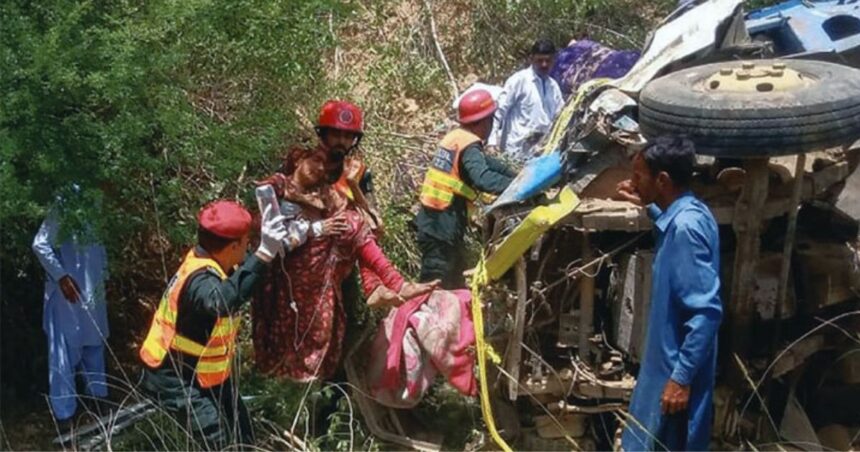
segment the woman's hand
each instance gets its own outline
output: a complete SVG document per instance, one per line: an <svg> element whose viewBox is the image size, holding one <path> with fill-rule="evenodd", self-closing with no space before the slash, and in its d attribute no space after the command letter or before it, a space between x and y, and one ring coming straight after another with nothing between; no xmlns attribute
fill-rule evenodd
<svg viewBox="0 0 860 452"><path fill-rule="evenodd" d="M361 174L361 162L356 159L348 158L344 164L344 173L346 177L347 182L353 187L358 187L360 182Z"/></svg>
<svg viewBox="0 0 860 452"><path fill-rule="evenodd" d="M441 280L436 280L425 283L405 282L401 288L399 295L404 299L408 300L412 298L424 295L437 289L441 283Z"/></svg>
<svg viewBox="0 0 860 452"><path fill-rule="evenodd" d="M367 305L372 308L392 307L396 307L404 304L406 300L399 294L388 288L383 285L379 285L368 298Z"/></svg>

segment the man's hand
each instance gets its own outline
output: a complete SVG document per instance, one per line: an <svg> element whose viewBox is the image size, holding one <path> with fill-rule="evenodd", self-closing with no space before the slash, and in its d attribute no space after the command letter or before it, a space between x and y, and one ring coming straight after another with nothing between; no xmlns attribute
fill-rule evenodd
<svg viewBox="0 0 860 452"><path fill-rule="evenodd" d="M436 280L425 283L405 282L401 288L399 294L403 299L408 300L415 297L424 295L437 289L441 283L441 280Z"/></svg>
<svg viewBox="0 0 860 452"><path fill-rule="evenodd" d="M483 149L487 154L494 155L502 155L502 153L499 147L498 146L490 145L492 146L487 146Z"/></svg>
<svg viewBox="0 0 860 452"><path fill-rule="evenodd" d="M381 239L384 235L386 230L382 218L379 214L375 209L371 209L371 211L369 214L371 218L371 228L377 238Z"/></svg>
<svg viewBox="0 0 860 452"><path fill-rule="evenodd" d="M661 400L662 413L665 415L670 415L685 411L688 405L690 394L690 387L687 385L681 385L674 381L669 379L664 389Z"/></svg>
<svg viewBox="0 0 860 452"><path fill-rule="evenodd" d="M635 204L641 206L643 205L642 201L635 188L631 180L628 179L618 183L616 187L617 196L616 197L617 199L627 201Z"/></svg>
<svg viewBox="0 0 860 452"><path fill-rule="evenodd" d="M271 262L275 256L283 253L284 240L287 236L287 230L284 223L285 217L282 215L278 215L264 222L261 226L261 242L255 254L265 262ZM262 218L269 218L272 209L272 205L267 205L263 213Z"/></svg>
<svg viewBox="0 0 860 452"><path fill-rule="evenodd" d="M81 298L81 292L78 285L74 279L70 275L66 275L61 277L59 281L59 286L61 291L66 299L71 303L77 303Z"/></svg>

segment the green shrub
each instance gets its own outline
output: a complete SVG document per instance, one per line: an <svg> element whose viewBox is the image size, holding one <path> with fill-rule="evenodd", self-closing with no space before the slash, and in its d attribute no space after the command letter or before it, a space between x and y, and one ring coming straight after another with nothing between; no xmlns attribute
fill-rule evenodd
<svg viewBox="0 0 860 452"><path fill-rule="evenodd" d="M336 23L349 12L349 5L334 0L148 1L88 1L54 0L35 2L9 0L0 4L3 31L0 35L0 259L2 312L3 397L19 392L38 397L47 383L44 360L26 359L34 353L42 357L40 310L43 272L28 247L41 221L57 195L65 196L62 231L78 230L85 221L91 223L109 251L112 277L108 291L114 346L123 358L133 347L135 338L148 324L137 300L154 301L185 248L192 243L198 207L215 197L249 198L253 180L275 169L286 138L304 133L297 112L316 109L327 88L323 63L333 46L333 35L317 24L332 17ZM19 362L37 362L31 369L14 368ZM81 185L81 195L70 196L71 184Z"/></svg>

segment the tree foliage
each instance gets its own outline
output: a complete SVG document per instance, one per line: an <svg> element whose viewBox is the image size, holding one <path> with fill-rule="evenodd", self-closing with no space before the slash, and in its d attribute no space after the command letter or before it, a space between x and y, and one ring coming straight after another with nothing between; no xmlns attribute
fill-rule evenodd
<svg viewBox="0 0 860 452"><path fill-rule="evenodd" d="M78 207L83 210L105 191L109 192L107 214L96 218L105 240L119 240L154 226L154 206L160 207L160 221L170 238L181 238L199 203L220 196L234 196L244 189L238 176L270 166L284 136L296 129L295 106L310 102L324 83L320 78L321 55L331 46L331 36L316 23L338 8L337 2L316 0L283 2L246 0L231 2L194 1L180 2L5 2L1 10L4 26L2 51L0 127L0 185L4 194L0 210L0 220L5 225L33 226L55 195L76 182L84 188ZM3 227L4 245L19 253L33 231Z"/></svg>
<svg viewBox="0 0 860 452"><path fill-rule="evenodd" d="M141 1L85 1L59 0L34 2L9 0L0 5L0 157L0 244L2 251L3 354L5 368L16 353L15 332L37 326L42 273L28 248L41 220L58 195L63 197L63 230L74 230L89 221L110 250L114 290L133 291L138 283L161 279L175 264L176 251L191 243L198 206L217 197L247 197L252 180L276 166L286 138L300 132L299 111L315 109L326 88L322 63L334 40L322 22L348 13L348 5L333 0ZM72 183L82 187L79 195L70 194Z"/></svg>

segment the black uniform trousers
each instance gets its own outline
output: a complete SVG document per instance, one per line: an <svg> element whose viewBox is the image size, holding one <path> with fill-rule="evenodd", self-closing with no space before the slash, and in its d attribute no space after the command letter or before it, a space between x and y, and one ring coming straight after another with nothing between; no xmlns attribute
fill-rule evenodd
<svg viewBox="0 0 860 452"><path fill-rule="evenodd" d="M190 433L204 450L220 450L236 444L253 446L254 442L254 435L248 411L242 400L235 382L232 377L220 385L209 388L201 388L192 375L180 376L173 367L169 357L160 369L146 369L143 387L147 394L159 405L175 417L186 432Z"/></svg>

